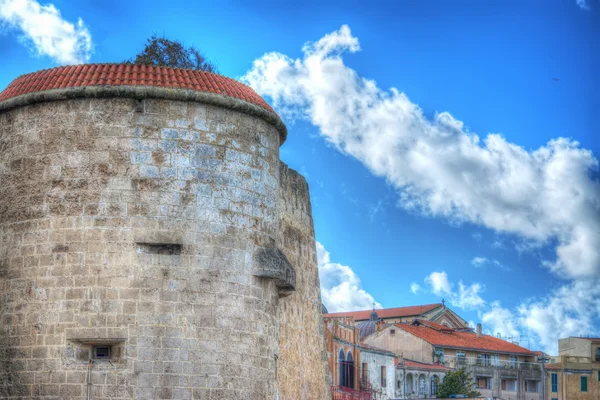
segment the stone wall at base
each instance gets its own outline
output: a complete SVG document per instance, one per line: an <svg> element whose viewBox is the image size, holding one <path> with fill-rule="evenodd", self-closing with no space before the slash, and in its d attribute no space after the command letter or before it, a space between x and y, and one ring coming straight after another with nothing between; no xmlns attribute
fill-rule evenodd
<svg viewBox="0 0 600 400"><path fill-rule="evenodd" d="M312 215L308 185L304 177L281 162L280 167L280 186L279 209L280 234L278 238L278 246L284 253L294 267L296 275L296 291L287 297L280 299L278 308L279 324L279 351L277 365L279 400L325 400L330 398L327 370L323 320L321 314L321 300Z"/></svg>

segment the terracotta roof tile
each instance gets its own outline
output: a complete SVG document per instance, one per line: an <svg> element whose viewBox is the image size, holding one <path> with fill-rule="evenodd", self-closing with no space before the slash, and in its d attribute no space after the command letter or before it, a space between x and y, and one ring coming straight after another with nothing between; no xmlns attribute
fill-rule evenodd
<svg viewBox="0 0 600 400"><path fill-rule="evenodd" d="M442 365L436 364L429 364L418 362L412 360L406 359L404 359L404 366L410 368L421 369L442 370L451 370L451 368L446 367Z"/></svg>
<svg viewBox="0 0 600 400"><path fill-rule="evenodd" d="M19 96L47 90L87 86L153 86L184 89L215 93L245 101L256 105L273 113L272 108L251 88L230 78L215 74L202 71L126 64L86 64L80 65L59 67L35 72L23 75L17 78L6 87L0 94L0 102Z"/></svg>
<svg viewBox="0 0 600 400"><path fill-rule="evenodd" d="M535 355L535 353L527 349L520 346L489 335L483 335L479 338L474 332L444 331L436 330L424 325L400 324L395 324L395 326L436 346L444 346L463 349L478 350L506 353L515 353L529 355Z"/></svg>
<svg viewBox="0 0 600 400"><path fill-rule="evenodd" d="M381 309L375 310L379 318L393 318L402 317L417 316L432 310L440 306L441 306L441 303L432 304L415 306ZM356 321L364 320L368 320L373 310L363 310L361 311L357 311L334 313L324 314L324 317L338 317L353 316Z"/></svg>

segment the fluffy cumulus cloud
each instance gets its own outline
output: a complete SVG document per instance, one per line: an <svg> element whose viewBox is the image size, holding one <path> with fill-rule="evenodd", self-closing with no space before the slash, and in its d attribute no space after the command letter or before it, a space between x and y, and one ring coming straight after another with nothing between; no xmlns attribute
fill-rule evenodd
<svg viewBox="0 0 600 400"><path fill-rule="evenodd" d="M500 134L489 134L483 138L466 130L463 123L447 112L437 113L433 119L426 118L421 109L404 94L395 89L383 90L374 81L362 77L344 63L343 53L360 51L359 40L352 35L349 26L343 26L338 30L303 46L303 58L293 59L281 53L269 53L256 60L243 79L261 94L271 97L277 110L286 116L306 118L319 128L322 136L341 151L359 160L376 175L384 177L398 190L401 207L429 215L443 217L454 222L469 222L481 225L499 232L515 234L527 241L545 244L556 243L555 259L546 260L547 267L565 277L587 277L600 275L600 183L590 178L590 172L598 167L598 162L589 151L580 147L577 142L564 138L554 139L532 152L507 141Z"/></svg>
<svg viewBox="0 0 600 400"><path fill-rule="evenodd" d="M80 18L75 24L65 20L58 9L52 4L42 5L34 0L0 0L0 25L10 30L18 31L22 42L34 50L37 55L50 57L59 64L75 64L88 61L92 51L92 43L91 34Z"/></svg>
<svg viewBox="0 0 600 400"><path fill-rule="evenodd" d="M592 334L599 335L598 317L600 313L600 278L576 281L558 288L542 299L523 302L514 314L522 330L527 334L538 338L541 346L551 354L557 354L557 338L572 336L583 336Z"/></svg>
<svg viewBox="0 0 600 400"><path fill-rule="evenodd" d="M374 300L373 296L364 290L360 279L354 271L349 267L331 261L330 254L320 242L316 243L320 282L321 286L322 301L329 312L337 312L370 309L374 303L376 308L381 308L381 305Z"/></svg>
<svg viewBox="0 0 600 400"><path fill-rule="evenodd" d="M294 59L277 52L268 53L256 60L243 79L260 94L271 97L277 111L288 118L303 118L315 125L326 140L342 152L360 161L375 175L383 177L398 191L400 207L426 215L444 218L454 223L467 222L488 228L500 234L511 234L527 245L524 251L541 246L552 246L555 254L542 264L565 282L564 290L572 289L574 285L595 280L600 273L600 183L591 176L598 168L598 160L574 140L566 138L556 138L535 149L529 150L508 141L500 134L492 133L481 136L466 129L464 123L447 112L439 112L432 118L427 118L420 107L395 88L384 90L374 81L361 76L345 64L342 54L360 51L359 40L353 36L349 27L344 25L340 29L303 46L303 56ZM563 306L567 316L574 316L574 310L559 301L560 290L537 302L524 304L518 313L519 322L527 324L526 329L544 335L538 319L555 306ZM439 273L429 276L428 285L442 293L455 293L450 302L467 307L490 307L481 297L482 285L453 285L458 291L446 292L441 289L453 286ZM599 298L598 293L590 293L592 302Z"/></svg>
<svg viewBox="0 0 600 400"><path fill-rule="evenodd" d="M481 322L484 327L486 332L496 336L499 333L503 338L514 338L518 340L520 336L520 332L518 328L518 321L510 310L502 307L500 302L496 301L491 303L489 308L480 316Z"/></svg>
<svg viewBox="0 0 600 400"><path fill-rule="evenodd" d="M425 283L431 292L437 296L446 298L454 306L466 310L478 309L486 303L480 295L484 290L484 286L479 283L474 283L470 285L466 285L461 281L456 285L450 281L446 272L433 272L425 278Z"/></svg>

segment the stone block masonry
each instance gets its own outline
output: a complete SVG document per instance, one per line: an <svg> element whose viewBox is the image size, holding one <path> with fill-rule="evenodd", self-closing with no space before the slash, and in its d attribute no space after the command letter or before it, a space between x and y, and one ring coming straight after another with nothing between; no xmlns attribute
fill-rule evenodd
<svg viewBox="0 0 600 400"><path fill-rule="evenodd" d="M320 288L317 264L314 231L310 198L306 180L299 174L281 162L280 171L280 188L279 209L280 229L281 233L278 237L279 246L295 268L296 278L296 290L290 296L280 299L278 312L279 318L279 334L278 377L280 398L301 400L326 399L330 397L325 346L324 324L321 312Z"/></svg>
<svg viewBox="0 0 600 400"><path fill-rule="evenodd" d="M324 350L312 221L306 181L279 162L280 131L271 121L236 109L198 101L184 101L172 98L97 98L79 97L17 105L0 112L0 384L0 398L27 399L113 399L276 399L327 399L326 372L321 358ZM96 359L89 374L89 359L109 348L108 359ZM264 255L270 253L268 273L259 271Z"/></svg>

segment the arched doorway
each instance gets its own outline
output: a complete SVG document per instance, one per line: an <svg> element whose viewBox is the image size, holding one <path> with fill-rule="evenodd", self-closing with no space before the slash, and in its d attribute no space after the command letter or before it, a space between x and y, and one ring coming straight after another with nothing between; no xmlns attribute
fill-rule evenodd
<svg viewBox="0 0 600 400"><path fill-rule="evenodd" d="M414 382L413 375L412 373L408 373L406 376L405 389L406 394L408 394L409 395L414 393Z"/></svg>
<svg viewBox="0 0 600 400"><path fill-rule="evenodd" d="M426 393L426 377L424 374L420 374L418 377L418 394L421 395L425 395Z"/></svg>
<svg viewBox="0 0 600 400"><path fill-rule="evenodd" d="M430 394L431 396L435 396L440 381L438 376L437 375L433 375L430 380Z"/></svg>

